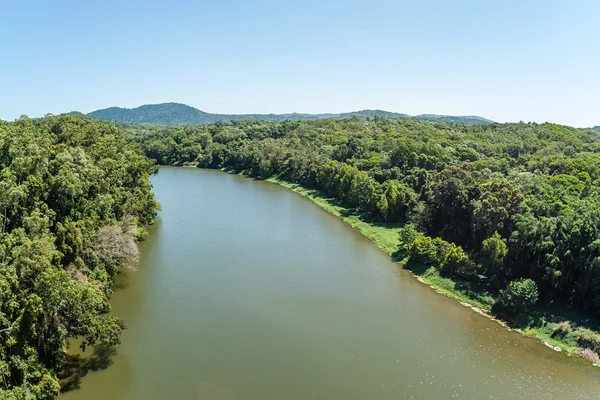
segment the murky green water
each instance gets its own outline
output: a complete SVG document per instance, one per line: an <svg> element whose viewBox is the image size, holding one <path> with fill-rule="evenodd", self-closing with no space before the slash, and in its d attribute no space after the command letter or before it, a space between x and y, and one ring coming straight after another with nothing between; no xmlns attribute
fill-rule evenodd
<svg viewBox="0 0 600 400"><path fill-rule="evenodd" d="M600 370L546 348L538 342L510 332L426 287L402 270L368 240L308 200L276 185L214 171L191 169L163 168L153 180L156 194L164 209L143 246L139 272L122 276L112 302L114 311L129 326L110 368L84 376L80 390L62 395L61 400L247 399L254 400L337 399L547 399L600 398Z"/></svg>

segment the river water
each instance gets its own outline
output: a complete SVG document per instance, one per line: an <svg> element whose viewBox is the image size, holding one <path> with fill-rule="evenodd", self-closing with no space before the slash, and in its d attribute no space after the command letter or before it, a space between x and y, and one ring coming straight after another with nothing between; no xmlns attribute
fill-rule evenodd
<svg viewBox="0 0 600 400"><path fill-rule="evenodd" d="M86 374L79 389L62 395L60 399L81 400L247 399L251 400L352 399L596 399L600 397L600 371L593 366L558 353L533 340L507 330L423 285L394 263L370 241L305 198L274 184L215 171L181 168L163 168L153 179L155 193L163 208L146 241L141 244L141 260L138 272L120 275L112 302L114 313L124 320L127 326L110 368Z"/></svg>

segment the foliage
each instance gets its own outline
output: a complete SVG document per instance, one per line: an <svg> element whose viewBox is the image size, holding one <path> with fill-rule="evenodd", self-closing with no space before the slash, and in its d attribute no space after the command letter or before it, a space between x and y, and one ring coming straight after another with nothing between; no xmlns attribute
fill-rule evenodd
<svg viewBox="0 0 600 400"><path fill-rule="evenodd" d="M539 295L537 286L533 280L529 279L520 279L510 283L506 289L502 291L500 295L492 307L492 312L500 317L513 318L520 313L531 310L538 300Z"/></svg>
<svg viewBox="0 0 600 400"><path fill-rule="evenodd" d="M446 259L447 255L452 249L454 245L445 241L440 238L432 238L428 236L422 236L414 240L410 246L408 252L410 260L417 263L420 263L426 266L431 266L436 268L440 268Z"/></svg>
<svg viewBox="0 0 600 400"><path fill-rule="evenodd" d="M152 163L128 143L123 132L111 125L71 115L33 120L23 118L13 123L0 122L0 398L15 399L51 399L58 395L59 387L56 375L64 359L69 338L79 337L83 342L83 346L99 344L113 345L117 343L124 324L111 314L108 299L112 279L122 264L133 260L138 251L132 238L144 236L140 228L153 222L157 207L148 178Z"/></svg>
<svg viewBox="0 0 600 400"><path fill-rule="evenodd" d="M93 244L93 248L100 262L106 265L123 265L132 268L138 260L139 256L139 251L136 244L135 237L128 232L124 231L122 227L117 225L107 225L99 228L97 232L95 240Z"/></svg>
<svg viewBox="0 0 600 400"><path fill-rule="evenodd" d="M472 264L469 259L468 255L464 252L463 248L452 243L449 250L445 255L442 263L440 266L440 270L445 273L455 275L470 276L472 268Z"/></svg>
<svg viewBox="0 0 600 400"><path fill-rule="evenodd" d="M493 282L498 282L498 275L502 272L505 259L508 253L508 249L505 242L499 234L496 231L494 234L482 242L480 253L480 258L488 276L492 278Z"/></svg>
<svg viewBox="0 0 600 400"><path fill-rule="evenodd" d="M414 241L423 236L420 232L419 233L413 224L407 224L399 229L399 238L400 244L397 251L396 256L402 258L408 256L410 247Z"/></svg>

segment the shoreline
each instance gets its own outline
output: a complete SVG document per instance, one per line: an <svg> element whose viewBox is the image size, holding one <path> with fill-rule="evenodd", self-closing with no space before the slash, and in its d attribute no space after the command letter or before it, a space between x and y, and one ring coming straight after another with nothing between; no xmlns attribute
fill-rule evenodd
<svg viewBox="0 0 600 400"><path fill-rule="evenodd" d="M381 250L394 259L400 267L409 272L417 281L428 286L438 293L458 302L463 306L497 323L509 331L515 331L526 337L535 339L545 346L557 352L564 352L567 357L573 357L590 363L595 367L600 367L600 362L585 357L582 353L586 348L571 345L551 337L532 327L526 330L512 327L506 322L495 317L476 300L467 298L462 294L436 285L436 280L417 273L406 267L405 263L393 257L394 250L400 243L397 232L400 227L388 226L377 226L361 220L355 215L345 216L341 214L341 210L348 211L347 207L340 206L337 200L320 195L318 190L306 188L299 184L286 181L275 178L269 178L264 181L282 186L310 200L318 206L342 220L375 244ZM396 236L396 244L394 248L390 247L389 234ZM224 172L235 174L235 172L223 169ZM389 235L381 235L384 230Z"/></svg>
<svg viewBox="0 0 600 400"><path fill-rule="evenodd" d="M438 270L431 274L429 269L420 273L414 270L403 260L396 259L393 255L397 250L400 243L399 232L401 225L367 222L361 219L359 214L352 209L343 205L341 201L330 196L325 195L317 189L310 189L299 184L275 178L264 179L252 177L245 173L226 168L219 169L229 174L244 176L278 185L290 190L295 193L307 198L320 207L349 225L372 242L382 251L392 258L401 268L409 272L417 281L428 286L438 293L456 301L461 305L497 323L509 331L515 331L526 337L533 338L545 346L557 352L563 352L567 357L591 364L595 367L600 367L600 351L579 345L579 343L570 343L555 337L556 328L552 331L549 321L545 321L545 325L541 326L526 325L525 327L516 327L494 316L490 312L494 297L485 293L474 293L482 296L476 298L455 288L456 282L461 283L460 279L451 279L440 275ZM550 323L558 326L564 322L569 324L578 318L571 318L565 317L559 324L555 321ZM599 328L591 329L583 326L584 331L600 336ZM184 165L178 167L191 168L199 168L194 165ZM531 317L536 311L525 315Z"/></svg>

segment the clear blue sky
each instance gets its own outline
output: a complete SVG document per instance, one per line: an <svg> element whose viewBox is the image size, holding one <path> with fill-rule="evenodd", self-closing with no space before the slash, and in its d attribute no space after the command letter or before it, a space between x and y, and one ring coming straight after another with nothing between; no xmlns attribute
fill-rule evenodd
<svg viewBox="0 0 600 400"><path fill-rule="evenodd" d="M0 0L0 119L11 120L22 114L32 116L76 110L86 112L111 106L134 107L146 103L182 102L210 112L229 113L339 112L375 108L411 114L430 113L483 116L499 121L549 121L579 126L600 125L600 0L545 0L367 1L289 0L247 1L142 1L52 1Z"/></svg>

